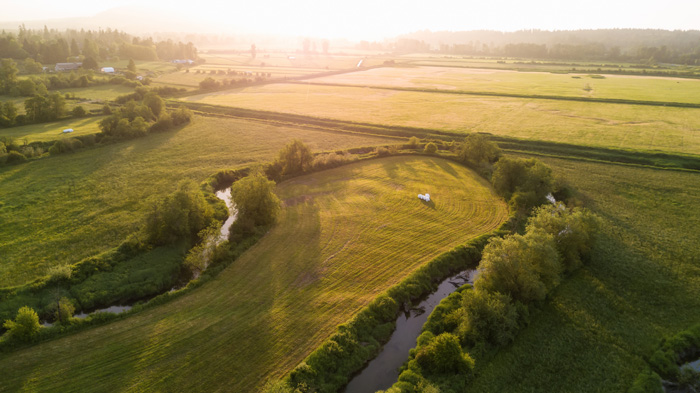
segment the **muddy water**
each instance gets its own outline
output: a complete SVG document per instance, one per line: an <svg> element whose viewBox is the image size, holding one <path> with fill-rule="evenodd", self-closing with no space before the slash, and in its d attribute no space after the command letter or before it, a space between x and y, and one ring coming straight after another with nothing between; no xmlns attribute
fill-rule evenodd
<svg viewBox="0 0 700 393"><path fill-rule="evenodd" d="M700 359L699 359L692 362L687 363L681 366L681 367L685 367L690 368L697 372L700 372Z"/></svg>
<svg viewBox="0 0 700 393"><path fill-rule="evenodd" d="M389 388L396 382L399 374L398 370L408 358L409 350L416 346L416 340L420 334L421 330L429 315L441 300L466 283L472 283L476 277L476 270L468 270L445 280L439 286L437 290L397 319L396 328L390 339L382 349L378 356L373 360L351 380L344 390L345 393L366 393Z"/></svg>

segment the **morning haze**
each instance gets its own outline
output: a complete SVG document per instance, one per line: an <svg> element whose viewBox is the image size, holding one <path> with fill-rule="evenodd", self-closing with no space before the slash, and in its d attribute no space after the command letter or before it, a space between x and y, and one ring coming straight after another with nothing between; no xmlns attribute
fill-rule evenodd
<svg viewBox="0 0 700 393"><path fill-rule="evenodd" d="M378 392L696 392L700 387L700 261L700 36L695 2L436 2L201 2L119 1L55 3L29 0L3 4L0 19L0 382L0 391L353 393Z"/></svg>

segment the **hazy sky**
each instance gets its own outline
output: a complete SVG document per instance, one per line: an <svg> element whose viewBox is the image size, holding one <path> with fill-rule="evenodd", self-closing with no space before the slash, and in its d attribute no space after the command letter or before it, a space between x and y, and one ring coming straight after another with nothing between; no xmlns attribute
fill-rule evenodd
<svg viewBox="0 0 700 393"><path fill-rule="evenodd" d="M204 25L210 31L229 31L252 30L256 32L283 33L324 37L345 37L357 39L375 39L423 29L438 30L464 30L485 29L510 31L531 28L549 30L596 28L627 28L700 29L700 0L632 1L600 0L575 1L547 0L516 1L512 0L461 1L453 0L347 0L343 1L321 0L268 0L228 1L208 0L168 1L146 0L135 1L123 0L70 0L66 1L24 0L2 0L0 21L26 21L38 19L89 16L120 6L134 6L146 12L168 10L168 19L175 21L180 19ZM177 22L172 29L177 32Z"/></svg>

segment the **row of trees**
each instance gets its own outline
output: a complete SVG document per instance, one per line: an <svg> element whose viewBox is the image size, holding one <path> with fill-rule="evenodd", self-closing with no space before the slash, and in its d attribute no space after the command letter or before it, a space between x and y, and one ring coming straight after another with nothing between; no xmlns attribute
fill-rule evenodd
<svg viewBox="0 0 700 393"><path fill-rule="evenodd" d="M115 57L128 58L139 60L150 60L197 59L197 50L192 43L175 42L171 40L156 42L152 38L141 39L116 30L107 29L98 31L69 29L62 32L54 29L33 30L20 26L17 34L5 32L0 35L0 58L11 58L21 60L29 58L41 63L49 64L68 61L69 59L90 58L96 61L111 59Z"/></svg>

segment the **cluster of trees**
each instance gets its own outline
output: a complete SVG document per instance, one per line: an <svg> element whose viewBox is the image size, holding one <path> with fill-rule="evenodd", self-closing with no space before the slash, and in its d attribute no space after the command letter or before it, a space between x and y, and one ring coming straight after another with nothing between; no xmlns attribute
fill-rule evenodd
<svg viewBox="0 0 700 393"><path fill-rule="evenodd" d="M40 63L50 64L75 60L84 61L90 59L94 61L112 59L116 57L131 58L138 60L148 60L197 59L197 50L192 43L175 42L171 40L156 42L151 38L141 39L116 30L108 29L95 31L68 29L62 32L45 27L41 30L28 29L21 25L17 34L3 32L0 36L0 58L11 58L21 60L30 58Z"/></svg>
<svg viewBox="0 0 700 393"><path fill-rule="evenodd" d="M569 209L560 203L545 205L535 209L524 234L509 235L503 238L492 238L483 250L478 276L473 287L453 294L437 308L426 324L405 370L399 378L401 391L414 391L419 385L432 384L441 390L454 391L464 391L474 364L471 354L480 354L512 342L519 330L528 323L531 307L539 305L560 282L564 276L579 267L589 255L599 229L599 218L586 209Z"/></svg>
<svg viewBox="0 0 700 393"><path fill-rule="evenodd" d="M240 85L249 84L255 82L259 82L263 81L271 75L270 73L259 73L253 78L228 79L224 79L219 81L211 77L208 77L198 83L201 90L215 90L223 87L230 86L234 87Z"/></svg>
<svg viewBox="0 0 700 393"><path fill-rule="evenodd" d="M239 180L232 185L231 190L232 199L235 201L238 212L238 218L231 227L230 232L230 240L234 241L257 232L261 232L275 222L278 213L280 209L280 201L274 192L275 184L274 180L269 180L261 169L257 169L247 176Z"/></svg>
<svg viewBox="0 0 700 393"><path fill-rule="evenodd" d="M19 145L14 138L8 137L2 137L0 140L0 165L8 164L6 165L16 164L24 162L29 158L42 155L45 151L40 147L29 146L26 142L24 145Z"/></svg>
<svg viewBox="0 0 700 393"><path fill-rule="evenodd" d="M173 111L167 111L164 100L154 91L150 91L145 93L141 101L130 100L121 107L111 113L111 115L100 121L99 125L105 137L109 139L128 139L145 135L150 131L154 132L165 131L172 128L189 122L192 117L192 112L183 106Z"/></svg>

